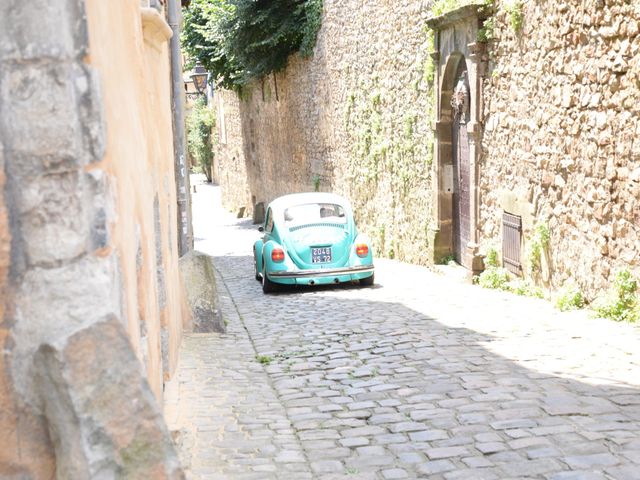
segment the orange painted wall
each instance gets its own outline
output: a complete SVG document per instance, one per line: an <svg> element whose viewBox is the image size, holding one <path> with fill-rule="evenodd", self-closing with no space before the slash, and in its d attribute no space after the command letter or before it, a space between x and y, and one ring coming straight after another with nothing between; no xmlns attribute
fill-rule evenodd
<svg viewBox="0 0 640 480"><path fill-rule="evenodd" d="M90 41L90 54L86 61L100 72L107 136L106 157L96 168L102 168L109 174L117 219L112 226L112 246L118 254L124 288L124 312L131 341L146 370L149 382L159 400L162 395L163 371L161 345L161 329L163 325L169 333L169 372L175 367L182 329L182 291L178 269L176 201L173 160L170 71L166 22L151 9L141 9L139 0L118 1L86 0L86 4ZM154 200L157 196L159 206L160 242L166 292L165 308L160 309L156 278L156 237L154 229Z"/></svg>

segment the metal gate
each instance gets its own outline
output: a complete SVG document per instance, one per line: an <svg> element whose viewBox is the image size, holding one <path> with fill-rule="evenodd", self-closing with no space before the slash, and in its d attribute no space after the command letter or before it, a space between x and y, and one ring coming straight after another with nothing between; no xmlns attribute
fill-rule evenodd
<svg viewBox="0 0 640 480"><path fill-rule="evenodd" d="M520 256L521 252L522 225L521 217L503 211L502 231L503 232L502 241L502 251L503 267L517 275L521 275L522 271L521 260Z"/></svg>

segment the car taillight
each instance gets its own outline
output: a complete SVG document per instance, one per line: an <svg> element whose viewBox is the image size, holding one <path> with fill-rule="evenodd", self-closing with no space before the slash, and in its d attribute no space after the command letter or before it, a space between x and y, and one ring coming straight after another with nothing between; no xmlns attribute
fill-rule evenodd
<svg viewBox="0 0 640 480"><path fill-rule="evenodd" d="M356 254L360 257L365 257L368 255L369 249L368 245L366 244L357 244L356 247Z"/></svg>
<svg viewBox="0 0 640 480"><path fill-rule="evenodd" d="M285 257L285 254L283 250L279 248L274 248L271 253L271 257L274 262L280 262L284 261Z"/></svg>

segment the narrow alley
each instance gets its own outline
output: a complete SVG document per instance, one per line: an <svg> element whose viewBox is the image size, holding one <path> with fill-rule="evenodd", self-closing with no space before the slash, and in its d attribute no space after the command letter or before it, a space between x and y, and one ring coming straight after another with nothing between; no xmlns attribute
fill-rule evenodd
<svg viewBox="0 0 640 480"><path fill-rule="evenodd" d="M218 187L201 183L193 197L195 248L214 257L221 311L228 329L226 334L189 334L184 338L176 377L167 387L165 413L189 479L384 479L425 478L446 480L528 478L556 480L640 479L640 351L637 344L637 327L589 318L587 312L560 313L545 301L480 289L419 267L388 260L376 260L376 285L364 289L358 286L296 289L266 296L253 278L252 243L259 235L256 226L221 209Z"/></svg>

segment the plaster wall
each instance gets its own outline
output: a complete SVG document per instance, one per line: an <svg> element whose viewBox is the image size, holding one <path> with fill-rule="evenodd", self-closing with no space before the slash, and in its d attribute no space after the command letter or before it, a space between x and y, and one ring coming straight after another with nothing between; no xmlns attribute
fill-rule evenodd
<svg viewBox="0 0 640 480"><path fill-rule="evenodd" d="M166 44L168 25L155 11L141 10L139 1L114 2L103 0L39 0L30 2L10 0L0 3L0 347L0 478L183 478L158 403L162 398L162 378L171 372L180 339L184 301L178 273L175 228L176 222L168 67Z"/></svg>
<svg viewBox="0 0 640 480"><path fill-rule="evenodd" d="M125 319L128 333L138 356L145 367L150 384L157 397L161 399L163 379L163 347L166 364L164 368L167 377L175 366L182 328L182 288L177 266L176 199L172 149L168 43L171 31L155 9L140 9L139 2L131 1L114 4L98 0L86 0L91 50L87 62L100 70L106 126L106 153L98 168L104 169L113 179L114 210L117 221L113 223L113 248L117 252L122 274Z"/></svg>

